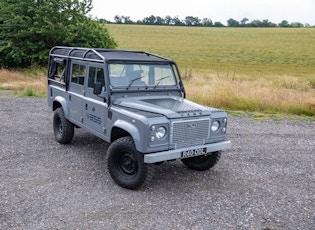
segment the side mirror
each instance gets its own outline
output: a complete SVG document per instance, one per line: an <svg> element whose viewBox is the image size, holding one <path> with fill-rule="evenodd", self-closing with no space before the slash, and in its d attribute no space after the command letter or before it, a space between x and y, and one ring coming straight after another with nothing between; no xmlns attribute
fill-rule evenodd
<svg viewBox="0 0 315 230"><path fill-rule="evenodd" d="M93 93L96 95L100 95L102 91L102 83L100 82L95 82L94 85Z"/></svg>

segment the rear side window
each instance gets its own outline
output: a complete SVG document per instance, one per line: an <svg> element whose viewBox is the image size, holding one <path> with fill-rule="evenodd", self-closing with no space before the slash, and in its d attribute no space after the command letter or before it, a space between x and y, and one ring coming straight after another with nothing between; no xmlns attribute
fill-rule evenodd
<svg viewBox="0 0 315 230"><path fill-rule="evenodd" d="M82 65L74 63L72 66L72 75L71 82L76 83L80 85L84 85L84 82L86 74L86 66L84 65Z"/></svg>
<svg viewBox="0 0 315 230"><path fill-rule="evenodd" d="M66 60L61 58L53 58L52 60L51 58L49 73L49 78L55 80L59 81L64 83L66 68Z"/></svg>

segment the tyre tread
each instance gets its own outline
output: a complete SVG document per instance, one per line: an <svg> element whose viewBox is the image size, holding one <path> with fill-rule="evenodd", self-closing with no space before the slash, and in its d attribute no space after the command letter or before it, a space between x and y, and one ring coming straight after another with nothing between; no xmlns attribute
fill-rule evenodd
<svg viewBox="0 0 315 230"><path fill-rule="evenodd" d="M143 163L142 167L146 167L143 170L144 174L140 176L139 180L136 181L132 183L125 181L123 181L119 180L115 174L115 166L111 164L114 152L116 148L120 148L123 146L133 147L133 151L136 151L133 139L129 136L127 136L118 139L111 144L108 149L106 156L106 162L107 170L109 173L112 179L120 186L129 189L134 190L142 188L146 186L149 181L151 181L154 176L154 165L152 164L147 164ZM137 152L140 154L142 153Z"/></svg>
<svg viewBox="0 0 315 230"><path fill-rule="evenodd" d="M74 134L74 126L69 120L65 118L63 110L61 107L60 107L55 110L53 122L55 138L59 143L64 144L68 144L72 141ZM56 132L56 120L58 116L60 120L63 125L63 133L61 134Z"/></svg>

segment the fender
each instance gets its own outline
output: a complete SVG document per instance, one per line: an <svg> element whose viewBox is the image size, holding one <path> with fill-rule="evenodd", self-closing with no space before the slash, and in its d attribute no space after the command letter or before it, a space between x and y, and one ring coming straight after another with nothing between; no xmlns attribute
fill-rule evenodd
<svg viewBox="0 0 315 230"><path fill-rule="evenodd" d="M68 119L69 117L69 110L67 101L65 100L66 99L60 96L58 96L54 98L53 105L53 111L58 108L54 106L55 102L56 102L60 103L63 109L65 117L66 118Z"/></svg>
<svg viewBox="0 0 315 230"><path fill-rule="evenodd" d="M138 128L133 124L123 120L116 120L114 124L113 123L113 127L116 127L121 129L124 130L130 134L134 141L136 148L139 152L143 152L143 146L140 145L141 140L140 136L140 132Z"/></svg>

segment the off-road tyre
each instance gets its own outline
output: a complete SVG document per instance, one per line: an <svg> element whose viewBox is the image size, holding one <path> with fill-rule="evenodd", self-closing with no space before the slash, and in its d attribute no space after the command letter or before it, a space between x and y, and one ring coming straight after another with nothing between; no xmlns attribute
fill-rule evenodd
<svg viewBox="0 0 315 230"><path fill-rule="evenodd" d="M58 108L54 111L53 122L53 127L55 139L60 143L63 144L68 144L72 141L74 134L74 126L70 121L65 118L63 110L60 106L59 108Z"/></svg>
<svg viewBox="0 0 315 230"><path fill-rule="evenodd" d="M219 151L211 153L211 155L200 156L196 156L196 157L182 159L182 162L190 169L200 171L204 171L208 170L217 164L221 156L221 152Z"/></svg>
<svg viewBox="0 0 315 230"><path fill-rule="evenodd" d="M133 139L130 137L123 137L113 142L108 149L106 156L106 162L108 171L112 179L119 185L124 188L135 190L143 186L144 184L152 179L154 174L154 164L145 164L143 154L137 151Z"/></svg>

